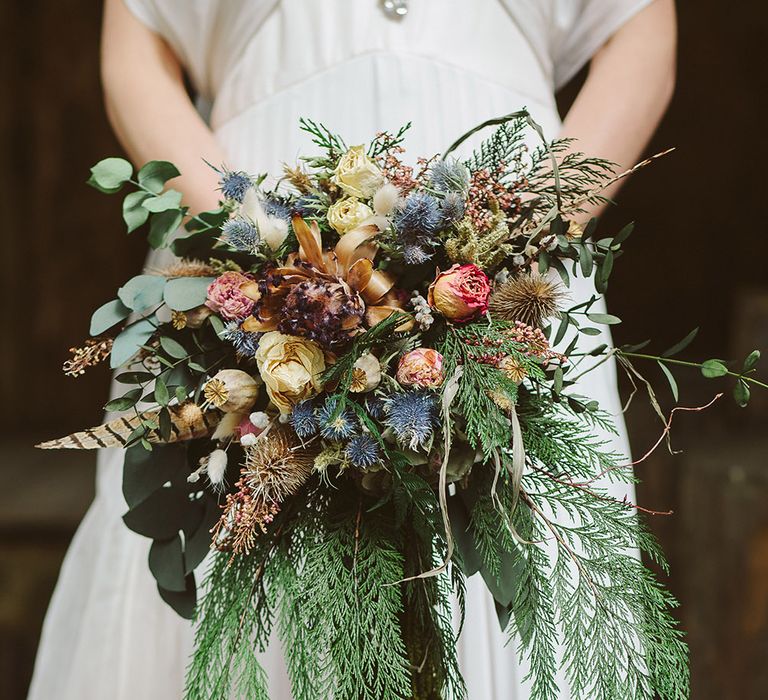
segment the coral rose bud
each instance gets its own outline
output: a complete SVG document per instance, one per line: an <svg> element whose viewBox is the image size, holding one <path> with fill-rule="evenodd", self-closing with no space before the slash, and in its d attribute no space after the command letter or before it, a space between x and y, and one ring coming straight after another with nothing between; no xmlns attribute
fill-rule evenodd
<svg viewBox="0 0 768 700"><path fill-rule="evenodd" d="M406 354L400 359L396 375L397 381L404 386L412 386L424 388L437 388L444 382L443 356L435 350L426 348L419 348Z"/></svg>
<svg viewBox="0 0 768 700"><path fill-rule="evenodd" d="M242 288L251 283L252 279L241 273L229 270L216 279L208 286L206 306L227 320L242 320L251 314L255 302L245 294Z"/></svg>
<svg viewBox="0 0 768 700"><path fill-rule="evenodd" d="M448 271L440 272L428 290L428 302L430 306L448 319L457 322L467 322L487 312L491 288L488 278L480 268L472 264L459 265L455 264Z"/></svg>

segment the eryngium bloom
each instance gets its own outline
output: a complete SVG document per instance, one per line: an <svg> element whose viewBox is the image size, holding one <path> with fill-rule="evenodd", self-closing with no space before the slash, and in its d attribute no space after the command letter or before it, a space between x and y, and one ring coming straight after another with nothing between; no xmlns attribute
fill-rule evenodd
<svg viewBox="0 0 768 700"><path fill-rule="evenodd" d="M378 443L374 438L367 434L361 434L351 440L347 446L346 451L347 456L354 466L364 469L371 467L380 460L380 452Z"/></svg>
<svg viewBox="0 0 768 700"><path fill-rule="evenodd" d="M225 171L220 181L220 188L225 199L232 200L242 203L246 193L251 187L253 183L250 177L247 173L240 171Z"/></svg>
<svg viewBox="0 0 768 700"><path fill-rule="evenodd" d="M468 191L470 183L470 173L467 167L460 162L454 159L447 160L439 160L435 162L431 169L430 174L431 183L434 189L443 192L454 192L464 194Z"/></svg>
<svg viewBox="0 0 768 700"><path fill-rule="evenodd" d="M521 274L509 279L495 290L489 300L489 311L493 317L510 321L519 321L529 326L540 327L545 319L559 315L558 307L565 295L560 283L537 274Z"/></svg>
<svg viewBox="0 0 768 700"><path fill-rule="evenodd" d="M406 262L410 264L418 264L427 260L432 256L437 234L440 228L443 219L437 199L431 195L423 193L415 193L408 196L395 210L392 222L399 241L403 248Z"/></svg>
<svg viewBox="0 0 768 700"><path fill-rule="evenodd" d="M260 242L260 238L257 230L253 223L245 219L239 218L233 218L225 222L222 226L222 240L233 249L240 251L251 253L255 252Z"/></svg>
<svg viewBox="0 0 768 700"><path fill-rule="evenodd" d="M317 414L318 423L320 427L320 434L327 439L338 441L350 438L357 433L359 425L356 417L352 411L346 407L338 411L338 399L333 397L326 400L325 404L320 408Z"/></svg>
<svg viewBox="0 0 768 700"><path fill-rule="evenodd" d="M314 404L312 401L304 401L293 407L289 421L294 430L299 438L304 439L311 437L317 433L319 427Z"/></svg>
<svg viewBox="0 0 768 700"><path fill-rule="evenodd" d="M233 345L237 354L240 356L254 359L258 346L259 340L263 334L246 331L241 328L238 322L230 322L225 327L222 337Z"/></svg>
<svg viewBox="0 0 768 700"><path fill-rule="evenodd" d="M394 393L385 400L385 414L384 423L391 428L400 443L407 446L413 450L426 446L431 438L437 421L436 409L437 401L435 394L424 391Z"/></svg>

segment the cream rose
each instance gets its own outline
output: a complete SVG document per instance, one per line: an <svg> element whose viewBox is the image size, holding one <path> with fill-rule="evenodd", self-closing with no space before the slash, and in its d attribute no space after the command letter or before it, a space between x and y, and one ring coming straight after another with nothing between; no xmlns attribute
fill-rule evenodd
<svg viewBox="0 0 768 700"><path fill-rule="evenodd" d="M358 145L350 148L340 160L335 170L332 182L342 188L347 195L361 199L369 199L384 182L383 174L377 165L366 153L363 145Z"/></svg>
<svg viewBox="0 0 768 700"><path fill-rule="evenodd" d="M288 414L294 405L318 393L321 389L320 378L325 369L325 361L323 352L317 344L310 340L294 336L285 335L275 330L264 334L260 340L255 357L259 371L264 382L268 394L272 402L282 414Z"/></svg>
<svg viewBox="0 0 768 700"><path fill-rule="evenodd" d="M339 234L343 234L358 227L365 220L373 216L374 213L370 207L353 197L348 197L339 200L329 208L327 216L328 221L331 227L336 230Z"/></svg>

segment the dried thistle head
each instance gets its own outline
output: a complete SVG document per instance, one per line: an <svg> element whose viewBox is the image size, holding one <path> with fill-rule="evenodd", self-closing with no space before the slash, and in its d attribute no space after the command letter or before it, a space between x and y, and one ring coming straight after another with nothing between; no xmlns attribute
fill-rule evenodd
<svg viewBox="0 0 768 700"><path fill-rule="evenodd" d="M511 278L497 288L490 297L489 310L495 317L510 321L519 321L531 327L540 327L546 318L559 316L559 304L564 299L565 294L560 283L537 274L533 273L519 275Z"/></svg>
<svg viewBox="0 0 768 700"><path fill-rule="evenodd" d="M207 277L215 275L214 267L202 261L193 259L180 259L162 268L149 271L169 278L184 277Z"/></svg>
<svg viewBox="0 0 768 700"><path fill-rule="evenodd" d="M291 430L284 426L277 426L259 438L255 444L245 448L246 458L234 493L228 494L218 523L213 529L213 546L220 550L229 550L236 554L247 554L253 546L257 535L264 532L277 514L284 499L295 493L307 480L312 473L316 450L308 449L297 442Z"/></svg>
<svg viewBox="0 0 768 700"><path fill-rule="evenodd" d="M309 175L298 165L296 167L292 167L287 164L283 164L283 172L286 179L302 194L308 194L312 189L312 181Z"/></svg>
<svg viewBox="0 0 768 700"><path fill-rule="evenodd" d="M292 431L280 425L268 432L252 446L245 448L246 460L241 473L243 478L255 496L269 503L280 503L288 496L294 494L307 480L311 474L314 465L315 451L297 442Z"/></svg>

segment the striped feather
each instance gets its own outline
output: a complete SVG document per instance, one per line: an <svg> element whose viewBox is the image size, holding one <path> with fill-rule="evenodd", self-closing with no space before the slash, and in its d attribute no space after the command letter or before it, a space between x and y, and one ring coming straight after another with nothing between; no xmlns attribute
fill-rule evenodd
<svg viewBox="0 0 768 700"><path fill-rule="evenodd" d="M84 430L59 439L44 442L35 446L42 449L92 449L116 447L123 447L142 420L157 420L160 410L151 410L137 415L120 417L105 424ZM220 413L214 410L204 411L194 403L188 402L182 405L169 407L171 419L171 435L167 441L162 441L156 431L149 432L147 439L151 442L171 443L191 440L212 435L220 419Z"/></svg>

